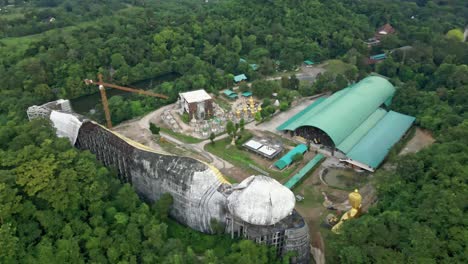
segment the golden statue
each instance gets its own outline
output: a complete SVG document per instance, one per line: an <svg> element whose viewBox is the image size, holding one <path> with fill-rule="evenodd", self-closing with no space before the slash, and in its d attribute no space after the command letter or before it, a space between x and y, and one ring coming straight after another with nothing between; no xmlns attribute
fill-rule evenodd
<svg viewBox="0 0 468 264"><path fill-rule="evenodd" d="M240 115L241 113L239 109L237 109L236 113L238 120L240 117Z"/></svg>
<svg viewBox="0 0 468 264"><path fill-rule="evenodd" d="M260 103L258 106L258 112L261 112L262 109Z"/></svg>
<svg viewBox="0 0 468 264"><path fill-rule="evenodd" d="M361 211L361 206L362 198L357 189L355 189L355 191L350 193L348 196L349 202L352 208L344 214L343 215L340 220L337 224L333 226L332 231L337 234L339 234L339 230L345 220L356 218L360 215Z"/></svg>

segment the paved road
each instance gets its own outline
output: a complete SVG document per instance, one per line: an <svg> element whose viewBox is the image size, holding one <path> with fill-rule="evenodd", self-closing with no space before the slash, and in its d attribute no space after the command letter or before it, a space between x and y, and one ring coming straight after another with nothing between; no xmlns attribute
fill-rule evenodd
<svg viewBox="0 0 468 264"><path fill-rule="evenodd" d="M182 147L196 152L198 153L209 160L212 165L219 169L228 169L233 167L234 166L230 163L204 150L204 146L209 143L210 143L210 140L206 140L198 143L192 144L188 144L181 141L165 133L161 132L160 135L165 138L169 141ZM229 135L225 134L224 134L216 138L217 140L225 138Z"/></svg>
<svg viewBox="0 0 468 264"><path fill-rule="evenodd" d="M153 142L151 133L149 130L149 122L157 123L158 119L163 113L164 111L172 109L173 105L169 105L160 108L146 115L140 119L136 119L125 122L115 127L113 130L122 134L127 137L159 151L164 151L157 144ZM201 142L193 144L187 144L168 134L162 132L159 134L172 143L184 148L197 152L208 160L209 160L212 165L219 169L228 169L233 167L232 164L204 150L204 146L210 142L210 140L205 140ZM229 135L225 134L217 137L217 140L225 138Z"/></svg>

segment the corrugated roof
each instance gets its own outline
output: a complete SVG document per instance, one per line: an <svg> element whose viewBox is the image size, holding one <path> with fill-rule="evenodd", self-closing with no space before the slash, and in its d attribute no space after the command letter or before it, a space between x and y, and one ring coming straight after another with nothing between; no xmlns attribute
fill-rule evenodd
<svg viewBox="0 0 468 264"><path fill-rule="evenodd" d="M230 95L236 93L231 90L227 89L222 92L226 95Z"/></svg>
<svg viewBox="0 0 468 264"><path fill-rule="evenodd" d="M304 113L301 112L299 117L292 122L282 128L282 130L294 130L302 126L307 126L316 127L327 133L331 137L336 147L340 144L371 115L394 94L395 89L391 83L383 78L375 76L370 76L351 86L336 93L317 106Z"/></svg>
<svg viewBox="0 0 468 264"><path fill-rule="evenodd" d="M244 92L242 92L242 96L247 97L248 97L252 96L252 92L248 91Z"/></svg>
<svg viewBox="0 0 468 264"><path fill-rule="evenodd" d="M247 78L245 74L242 74L234 76L234 80L235 82L239 82L245 80L247 80Z"/></svg>
<svg viewBox="0 0 468 264"><path fill-rule="evenodd" d="M307 173L311 170L324 158L324 154L319 153L312 159L296 174L283 185L287 187L287 188L292 189Z"/></svg>
<svg viewBox="0 0 468 264"><path fill-rule="evenodd" d="M237 93L236 93L231 90L227 89L228 90L224 90L223 93L230 98L236 98L238 97Z"/></svg>
<svg viewBox="0 0 468 264"><path fill-rule="evenodd" d="M381 60L386 58L387 57L385 53L383 54L379 54L371 56L370 55L370 59L375 60Z"/></svg>
<svg viewBox="0 0 468 264"><path fill-rule="evenodd" d="M373 114L369 116L367 120L362 123L358 128L353 131L353 133L348 136L341 144L337 146L337 148L345 153L347 153L367 134L369 130L373 128L387 113L384 109L380 108L378 108Z"/></svg>
<svg viewBox="0 0 468 264"><path fill-rule="evenodd" d="M384 159L394 144L396 144L411 126L415 119L414 117L402 114L390 110L359 142L347 154L348 158L355 160L368 165L375 169L377 168Z"/></svg>
<svg viewBox="0 0 468 264"><path fill-rule="evenodd" d="M309 65L313 65L314 63L314 62L310 60L306 60L305 59L304 64Z"/></svg>
<svg viewBox="0 0 468 264"><path fill-rule="evenodd" d="M286 130L286 126L287 127L292 123L294 122L304 114L317 106L321 103L327 98L325 97L321 97L317 99L311 104L297 114L292 117L282 124L276 128L276 129L280 131L282 130Z"/></svg>
<svg viewBox="0 0 468 264"><path fill-rule="evenodd" d="M307 151L307 146L304 144L299 144L282 157L276 162L273 164L280 169L282 169L292 163L292 159L295 155L299 153L302 154L306 151Z"/></svg>

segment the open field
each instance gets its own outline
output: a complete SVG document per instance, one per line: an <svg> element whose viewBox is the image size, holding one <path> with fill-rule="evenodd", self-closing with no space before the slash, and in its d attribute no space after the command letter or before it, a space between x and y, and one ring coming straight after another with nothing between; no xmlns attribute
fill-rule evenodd
<svg viewBox="0 0 468 264"><path fill-rule="evenodd" d="M185 143L192 144L199 143L203 141L205 140L203 139L201 139L195 138L191 136L186 135L174 132L173 130L163 127L161 127L161 132L168 134L177 139Z"/></svg>
<svg viewBox="0 0 468 264"><path fill-rule="evenodd" d="M5 49L7 48L16 52L23 52L27 49L28 45L34 41L40 40L42 37L56 35L62 35L70 34L74 30L94 25L99 25L99 20L106 18L101 18L97 20L88 21L84 21L70 26L59 28L52 29L38 34L29 35L20 37L16 37L4 38L0 39L0 49ZM23 16L24 14L17 10L14 10L13 13L0 15L1 19L2 18L6 17L11 19ZM121 12L127 12L132 9L136 9L138 7L129 7L118 11ZM1 47L3 43L4 47Z"/></svg>
<svg viewBox="0 0 468 264"><path fill-rule="evenodd" d="M215 144L209 144L205 145L205 150L231 163L240 169L246 172L250 175L257 175L261 173L249 167L249 164L254 165L267 172L271 175L270 176L281 182L286 181L294 172L298 167L303 166L302 162L293 164L288 168L281 171L276 170L268 168L278 159L268 160L263 158L256 154L246 151L246 150L237 148L237 146L232 146L230 138L226 138L221 140L215 141Z"/></svg>
<svg viewBox="0 0 468 264"><path fill-rule="evenodd" d="M416 128L416 130L413 137L409 140L405 147L400 151L399 155L402 155L410 153L415 153L419 151L424 148L429 146L435 142L435 140L429 132L421 129L422 128Z"/></svg>

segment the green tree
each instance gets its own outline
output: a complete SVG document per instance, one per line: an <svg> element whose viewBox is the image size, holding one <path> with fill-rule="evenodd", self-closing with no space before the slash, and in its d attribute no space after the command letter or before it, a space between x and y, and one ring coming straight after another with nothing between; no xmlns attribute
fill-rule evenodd
<svg viewBox="0 0 468 264"><path fill-rule="evenodd" d="M243 118L240 120L239 127L241 132L244 131L245 125L245 121Z"/></svg>
<svg viewBox="0 0 468 264"><path fill-rule="evenodd" d="M459 41L463 41L464 39L464 34L462 30L458 29L453 29L449 31L448 31L446 35L449 38Z"/></svg>
<svg viewBox="0 0 468 264"><path fill-rule="evenodd" d="M214 140L216 136L215 133L212 132L210 135L209 140L210 138L211 144L214 144Z"/></svg>
<svg viewBox="0 0 468 264"><path fill-rule="evenodd" d="M154 123L150 122L149 124L149 128L153 135L159 135L160 131L160 127L156 126Z"/></svg>
<svg viewBox="0 0 468 264"><path fill-rule="evenodd" d="M304 157L302 153L296 153L292 158L293 162L297 162L302 161Z"/></svg>
<svg viewBox="0 0 468 264"><path fill-rule="evenodd" d="M237 35L232 38L231 46L233 50L235 53L239 54L242 49L242 43L240 38Z"/></svg>
<svg viewBox="0 0 468 264"><path fill-rule="evenodd" d="M300 84L299 78L298 80L295 74L294 74L290 76L289 81L289 86L288 88L292 90L298 90L299 88L299 82Z"/></svg>

